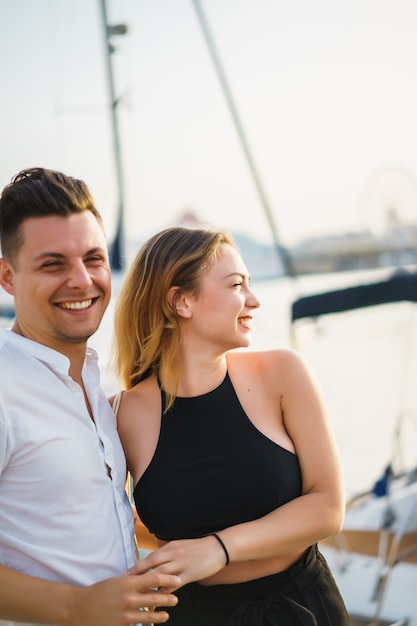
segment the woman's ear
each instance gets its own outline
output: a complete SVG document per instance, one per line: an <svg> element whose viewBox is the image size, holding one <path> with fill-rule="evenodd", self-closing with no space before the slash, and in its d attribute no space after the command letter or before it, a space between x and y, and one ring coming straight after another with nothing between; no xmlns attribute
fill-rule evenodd
<svg viewBox="0 0 417 626"><path fill-rule="evenodd" d="M168 292L167 299L169 303L172 308L177 314L180 317L188 318L192 316L192 312L188 304L188 297L179 287L173 286Z"/></svg>

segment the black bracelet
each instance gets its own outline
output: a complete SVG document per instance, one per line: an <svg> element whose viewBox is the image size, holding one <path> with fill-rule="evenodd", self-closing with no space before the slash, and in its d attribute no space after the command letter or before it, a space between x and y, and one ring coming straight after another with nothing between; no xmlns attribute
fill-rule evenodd
<svg viewBox="0 0 417 626"><path fill-rule="evenodd" d="M225 545L220 537L215 533L212 533L208 536L212 536L215 537L222 547L226 557L226 566L230 563L230 559L228 551Z"/></svg>

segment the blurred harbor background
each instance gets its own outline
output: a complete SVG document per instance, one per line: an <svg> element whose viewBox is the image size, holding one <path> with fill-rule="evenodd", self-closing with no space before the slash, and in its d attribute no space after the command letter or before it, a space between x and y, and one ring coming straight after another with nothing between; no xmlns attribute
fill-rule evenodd
<svg viewBox="0 0 417 626"><path fill-rule="evenodd" d="M417 57L417 4L413 0L287 1L279 0L0 0L0 85L0 189L22 168L40 166L61 170L88 182L104 219L111 249L119 236L123 264L127 266L141 241L160 229L173 224L209 224L232 231L252 274L254 287L262 303L254 321L253 348L291 346L290 306L293 300L305 294L353 285L389 274L400 266L417 266L417 89L415 80ZM313 323L296 323L297 346L311 364L322 386L342 454L348 496L368 488L401 448L404 467L416 464L417 387L413 381L417 354L416 309L410 302L328 316ZM112 305L92 342L101 356L104 389L111 394L118 386L108 361L112 322ZM401 447L395 445L399 423ZM115 294L121 276L114 274Z"/></svg>
<svg viewBox="0 0 417 626"><path fill-rule="evenodd" d="M247 144L282 245L300 259L298 268L311 268L311 257L305 263L305 252L313 248L329 252L317 271L351 269L358 251L371 256L372 247L411 250L415 244L414 231L386 234L402 224L417 225L417 135L416 112L417 4L412 0L351 0L347 2L296 0L58 0L1 0L0 7L1 38L0 43L0 188L24 167L43 166L58 169L88 181L104 218L110 241L117 228L119 202L112 115L117 117L125 232L130 242L142 239L191 213L201 221L244 234L266 245L272 242L271 227L258 190L202 25L208 28ZM112 69L113 89L109 89L109 61ZM343 253L344 260L339 265L331 258ZM102 17L106 6L106 27Z"/></svg>

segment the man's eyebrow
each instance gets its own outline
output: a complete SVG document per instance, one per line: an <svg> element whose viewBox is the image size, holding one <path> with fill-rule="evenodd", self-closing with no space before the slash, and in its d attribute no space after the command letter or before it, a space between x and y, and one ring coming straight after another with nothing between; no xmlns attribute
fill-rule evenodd
<svg viewBox="0 0 417 626"><path fill-rule="evenodd" d="M97 246L87 251L83 256L87 256L98 253L103 254L105 253L105 248L101 247L102 246Z"/></svg>
<svg viewBox="0 0 417 626"><path fill-rule="evenodd" d="M36 261L40 261L46 258L55 258L60 259L65 258L65 255L61 253L45 251L40 254L36 257L33 259Z"/></svg>
<svg viewBox="0 0 417 626"><path fill-rule="evenodd" d="M66 255L62 253L54 251L44 251L37 256L34 260L36 261L40 261L46 258L51 258L62 259L66 258ZM90 255L99 253L104 254L104 248L98 246L86 251L83 255L83 257L90 256Z"/></svg>

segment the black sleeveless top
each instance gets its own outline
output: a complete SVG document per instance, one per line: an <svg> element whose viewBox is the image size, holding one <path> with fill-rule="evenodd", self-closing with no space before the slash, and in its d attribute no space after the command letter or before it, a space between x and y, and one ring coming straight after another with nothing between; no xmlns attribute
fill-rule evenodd
<svg viewBox="0 0 417 626"><path fill-rule="evenodd" d="M178 397L170 410L162 416L159 440L152 460L134 489L134 498L139 516L147 528L160 539L168 540L200 537L233 525L259 518L300 495L302 487L298 457L274 442L260 432L247 417L238 399L228 374L222 384L211 392L198 397L184 398Z"/></svg>

